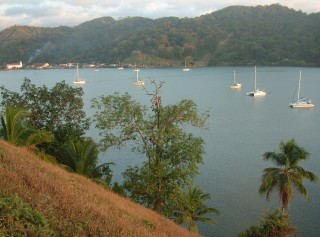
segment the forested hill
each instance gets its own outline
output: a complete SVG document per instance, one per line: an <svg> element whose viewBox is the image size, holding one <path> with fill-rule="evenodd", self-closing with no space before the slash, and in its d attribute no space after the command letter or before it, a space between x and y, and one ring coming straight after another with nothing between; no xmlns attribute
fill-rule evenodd
<svg viewBox="0 0 320 237"><path fill-rule="evenodd" d="M58 63L77 62L84 63L97 62L110 64L118 62L152 66L179 66L183 64L185 59L198 66L229 65L279 65L320 66L320 13L308 14L275 4L268 6L247 7L241 6L233 6L205 15L193 18L185 18L167 17L154 20L140 17L129 17L116 20L110 17L104 17L83 23L75 27L62 26L54 28L44 28L24 26L13 26L0 32L0 65L20 61L27 65L38 62Z"/></svg>

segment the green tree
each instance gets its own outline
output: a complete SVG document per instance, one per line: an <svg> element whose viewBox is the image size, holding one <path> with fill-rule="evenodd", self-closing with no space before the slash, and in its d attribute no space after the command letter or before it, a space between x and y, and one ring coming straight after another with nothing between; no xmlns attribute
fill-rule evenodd
<svg viewBox="0 0 320 237"><path fill-rule="evenodd" d="M74 88L67 84L63 81L58 83L50 89L45 86L38 87L31 83L30 79L25 78L23 83L21 86L21 93L16 92L0 87L0 92L2 99L0 105L4 108L8 107L23 108L29 112L28 121L33 127L42 130L50 131L54 134L55 142L50 144L46 144L42 146L48 153L58 157L61 151L62 144L72 138L76 140L85 134L85 130L89 129L89 120L86 116L83 110L83 103L82 98L83 92L82 88ZM63 156L59 158L63 160Z"/></svg>
<svg viewBox="0 0 320 237"><path fill-rule="evenodd" d="M3 139L15 145L26 146L30 146L40 144L46 142L53 142L53 137L50 132L44 131L34 128L29 124L27 119L30 114L26 110L10 107L6 107L5 113L5 117L1 114L1 121L2 129L0 130L0 134Z"/></svg>
<svg viewBox="0 0 320 237"><path fill-rule="evenodd" d="M74 172L90 177L92 177L93 176L97 161L97 157L98 151L97 146L92 140L88 139L84 141L73 141L71 140L66 143L64 147L64 150L70 161L69 166Z"/></svg>
<svg viewBox="0 0 320 237"><path fill-rule="evenodd" d="M125 182L124 186L132 199L152 209L169 217L173 216L175 200L175 195L181 187L185 186L192 181L194 176L198 174L198 164L202 162L202 157L204 153L203 144L203 139L199 137L194 137L191 133L187 133L182 129L188 126L204 129L208 113L199 114L197 107L193 101L189 100L182 100L179 104L163 106L161 102L160 91L162 83L158 84L154 81L155 93L147 93L151 98L151 111L146 107L135 101L127 94L121 96L117 93L109 96L103 96L92 101L92 107L98 109L94 116L97 123L97 128L100 129L101 142L103 149L113 146L121 147L125 144L131 144L133 150L145 155L145 159L140 167L136 166L128 168L124 173Z"/></svg>
<svg viewBox="0 0 320 237"><path fill-rule="evenodd" d="M308 159L309 153L302 147L298 146L294 139L289 140L291 141L285 142L281 141L279 146L280 152L267 152L263 154L264 160L270 160L279 167L273 167L264 169L264 173L262 177L261 185L259 189L259 194L266 194L267 200L272 192L272 191L276 190L279 194L280 199L282 204L282 212L288 209L290 202L294 195L294 188L302 195L309 199L307 191L303 184L305 179L309 180L313 182L318 179L316 175L309 171L305 170L299 165L301 161Z"/></svg>
<svg viewBox="0 0 320 237"><path fill-rule="evenodd" d="M75 141L70 140L65 144L63 149L68 161L65 165L67 165L70 169L76 173L86 176L95 180L100 183L104 184L104 185L109 187L111 180L112 176L112 172L110 168L111 163L104 163L100 165L97 165L98 157L98 146L92 139L86 138L88 139Z"/></svg>
<svg viewBox="0 0 320 237"><path fill-rule="evenodd" d="M210 199L210 194L204 193L201 189L197 187L193 188L190 183L187 190L181 189L178 194L177 203L177 208L175 214L174 220L179 224L186 224L190 231L198 233L198 229L197 222L203 222L213 224L214 220L210 218L205 216L210 213L221 214L217 209L211 208L204 204L204 202Z"/></svg>
<svg viewBox="0 0 320 237"><path fill-rule="evenodd" d="M267 211L264 215L264 219L259 223L261 224L252 226L239 234L238 237L284 237L295 236L294 234L296 233L296 229L290 222L288 214L284 214L278 209L277 209L272 213L271 213Z"/></svg>
<svg viewBox="0 0 320 237"><path fill-rule="evenodd" d="M16 109L11 107L7 107L5 112L5 116L1 115L1 123L2 127L1 132L1 137L5 140L11 143L16 145L20 145L24 139L29 130L28 128L24 127L22 123L24 118L27 116L28 112L21 109Z"/></svg>

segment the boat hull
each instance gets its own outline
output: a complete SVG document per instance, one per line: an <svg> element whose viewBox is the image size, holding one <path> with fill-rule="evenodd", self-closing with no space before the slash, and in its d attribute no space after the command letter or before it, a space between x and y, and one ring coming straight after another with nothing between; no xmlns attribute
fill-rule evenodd
<svg viewBox="0 0 320 237"><path fill-rule="evenodd" d="M74 84L85 84L87 82L84 80L80 80L82 81L73 81Z"/></svg>
<svg viewBox="0 0 320 237"><path fill-rule="evenodd" d="M140 86L144 86L145 85L144 81L137 81L133 83L135 84L133 85Z"/></svg>
<svg viewBox="0 0 320 237"><path fill-rule="evenodd" d="M314 104L305 102L306 103L292 103L288 106L290 107L293 108L310 108L314 107Z"/></svg>
<svg viewBox="0 0 320 237"><path fill-rule="evenodd" d="M243 86L240 84L233 84L235 85L231 85L230 88L233 89L239 89Z"/></svg>
<svg viewBox="0 0 320 237"><path fill-rule="evenodd" d="M253 97L262 96L266 96L266 92L258 90L257 90L253 92L248 92L247 95L250 96L255 96Z"/></svg>

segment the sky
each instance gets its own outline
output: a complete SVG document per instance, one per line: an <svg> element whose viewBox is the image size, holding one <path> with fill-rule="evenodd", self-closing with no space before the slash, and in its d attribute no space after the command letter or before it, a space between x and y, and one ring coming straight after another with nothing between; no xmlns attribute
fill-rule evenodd
<svg viewBox="0 0 320 237"><path fill-rule="evenodd" d="M23 25L43 27L72 26L78 25L86 21L105 16L109 16L117 20L124 17L133 16L139 16L154 19L171 16L182 18L187 17L191 18L217 11L229 6L240 5L245 6L268 5L277 3L284 6L310 14L311 13L320 12L320 0L0 0L0 31L14 25Z"/></svg>

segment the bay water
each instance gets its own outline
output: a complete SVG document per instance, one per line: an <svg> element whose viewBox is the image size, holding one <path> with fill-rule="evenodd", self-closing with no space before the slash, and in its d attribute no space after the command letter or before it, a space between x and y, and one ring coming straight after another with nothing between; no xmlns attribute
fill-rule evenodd
<svg viewBox="0 0 320 237"><path fill-rule="evenodd" d="M206 204L217 209L222 213L218 216L214 215L208 216L216 220L215 225L200 224L200 233L206 236L224 237L235 236L240 232L252 225L256 225L263 217L264 211L282 207L276 192L268 202L265 197L258 194L263 169L274 166L271 162L263 161L262 154L268 151L278 151L280 140L287 141L293 138L310 153L310 158L300 164L306 169L320 176L320 68L276 67L257 67L257 86L267 92L267 96L256 98L247 96L246 93L253 90L254 74L254 67L207 67L203 68L193 68L188 72L183 72L181 68L174 68L158 69L154 68L142 69L139 74L141 80L145 81L147 90L152 92L154 88L151 81L164 82L161 92L162 101L164 105L177 103L183 99L192 99L197 105L200 112L209 110L208 131L194 131L195 135L203 137L205 141L205 150L204 163L200 165L200 174L195 181L196 185L212 196ZM91 99L103 95L108 95L118 92L123 95L126 91L136 100L150 106L150 99L142 88L133 85L135 74L132 69L80 69L80 75L86 79L87 83L83 85L85 109L89 117L95 112L90 109ZM311 237L316 237L320 235L320 185L307 182L305 184L310 196L309 202L297 193L291 203L289 212L292 222L298 229L298 236ZM21 82L26 77L39 86L45 85L50 88L58 82L64 81L73 86L80 86L73 84L76 69L51 69L49 70L28 70L0 71L0 84L13 91L20 91ZM111 149L100 154L100 162L114 162L114 181L122 181L122 173L128 165L139 164L143 158L131 152L129 147L121 149ZM299 77L299 70L302 70L301 95L311 98L316 107L309 109L293 109L288 106L292 101ZM237 82L242 84L242 88L236 90L228 88L233 82L233 70L235 70ZM98 131L92 125L88 135L99 141Z"/></svg>

